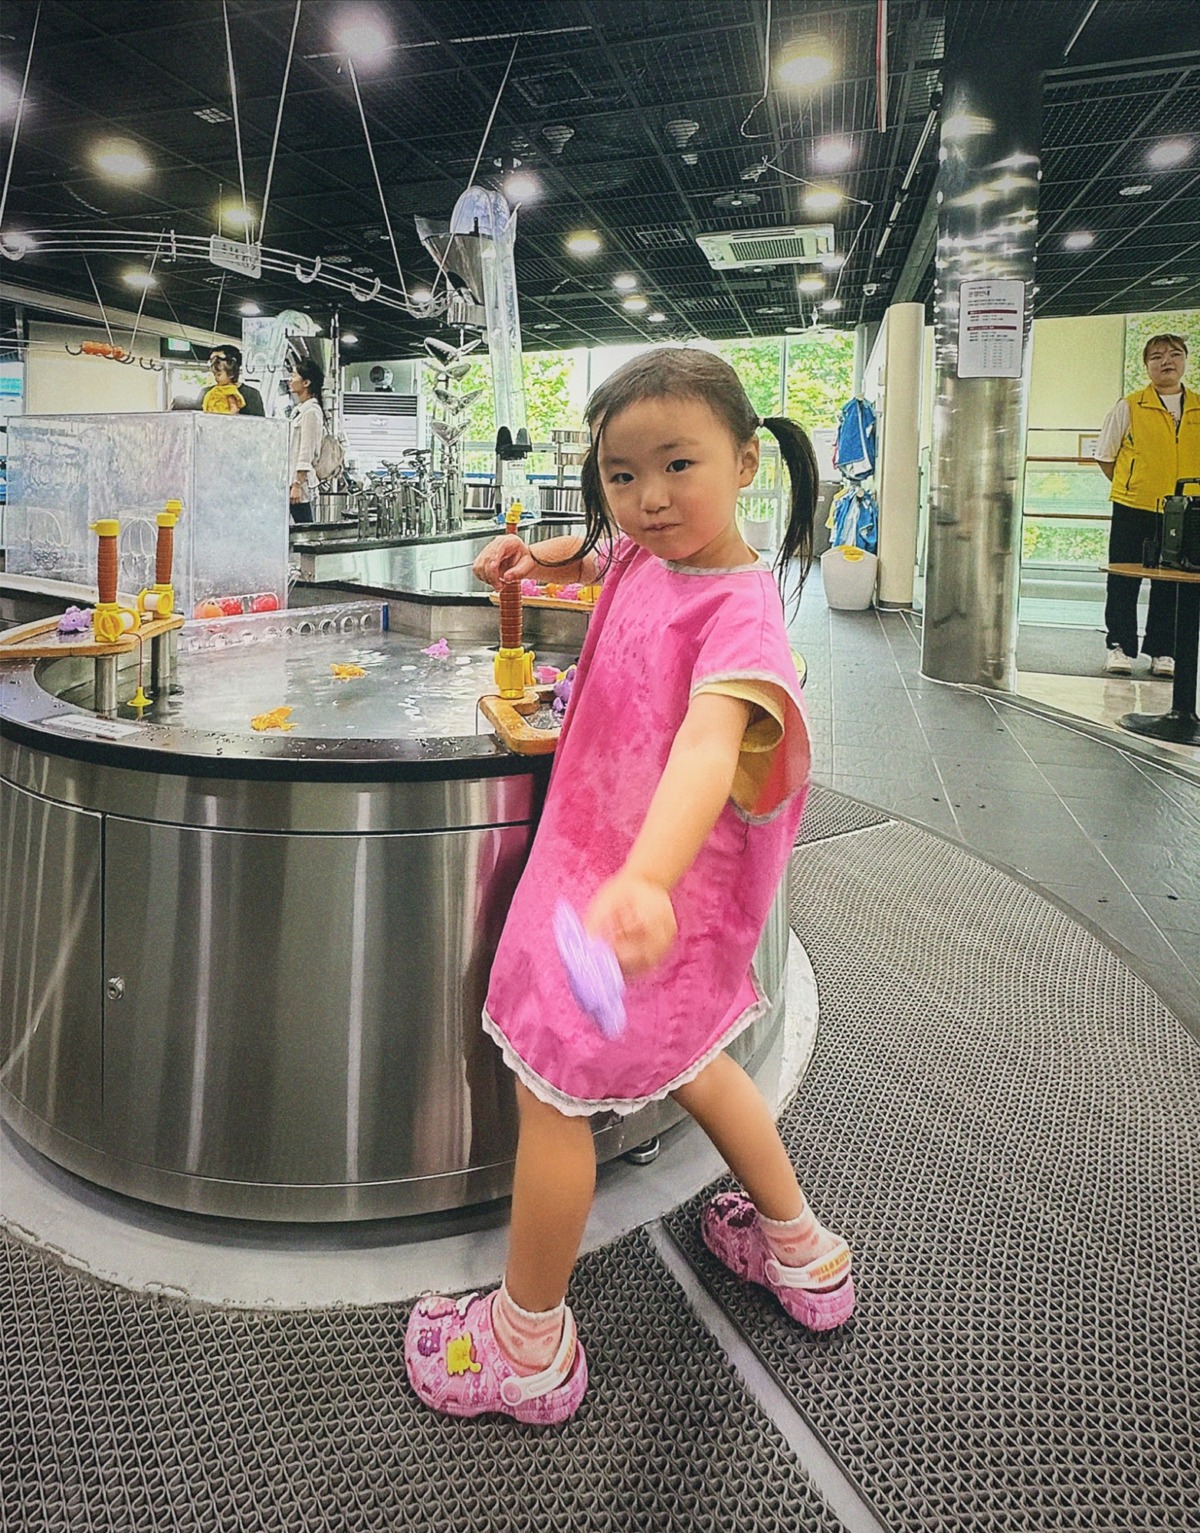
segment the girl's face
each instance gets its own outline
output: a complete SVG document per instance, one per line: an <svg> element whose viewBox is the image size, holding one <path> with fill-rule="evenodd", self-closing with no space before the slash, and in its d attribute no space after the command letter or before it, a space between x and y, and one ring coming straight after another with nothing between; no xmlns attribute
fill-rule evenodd
<svg viewBox="0 0 1200 1533"><path fill-rule="evenodd" d="M668 561L721 569L752 561L737 529L735 514L739 489L751 483L759 463L758 437L739 447L725 423L700 399L659 398L639 401L603 423L598 462L600 481L609 507L621 530L649 551Z"/></svg>
<svg viewBox="0 0 1200 1533"><path fill-rule="evenodd" d="M293 370L290 376L289 385L290 391L295 398L302 401L307 398L310 391L307 381L297 372Z"/></svg>

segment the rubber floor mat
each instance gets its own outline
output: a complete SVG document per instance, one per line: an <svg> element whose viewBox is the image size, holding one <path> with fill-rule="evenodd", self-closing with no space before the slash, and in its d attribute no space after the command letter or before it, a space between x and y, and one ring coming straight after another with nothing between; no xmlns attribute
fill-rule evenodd
<svg viewBox="0 0 1200 1533"><path fill-rule="evenodd" d="M666 1222L696 1271L890 1528L915 1530L1195 1533L1200 1526L1200 1415L1200 1181L1194 1172L1200 1136L1200 1046L1110 950L1036 893L956 848L907 825L894 825L798 849L793 858L793 923L815 968L822 1003L815 1059L780 1127L817 1213L855 1246L858 1312L843 1332L816 1338L790 1322L767 1293L738 1282L702 1248L693 1202Z"/></svg>
<svg viewBox="0 0 1200 1533"><path fill-rule="evenodd" d="M426 1412L409 1392L400 1356L407 1309L385 1308L315 1312L238 1312L144 1298L94 1281L7 1237L0 1240L0 1527L13 1533L437 1533L733 1533L840 1533L841 1525L820 1502L779 1433L743 1391L642 1233L637 1233L582 1261L572 1296L593 1379L580 1412L561 1429L540 1432L497 1417L458 1423Z"/></svg>
<svg viewBox="0 0 1200 1533"><path fill-rule="evenodd" d="M890 817L885 811L853 800L820 785L814 785L810 791L796 844L807 844L888 822Z"/></svg>

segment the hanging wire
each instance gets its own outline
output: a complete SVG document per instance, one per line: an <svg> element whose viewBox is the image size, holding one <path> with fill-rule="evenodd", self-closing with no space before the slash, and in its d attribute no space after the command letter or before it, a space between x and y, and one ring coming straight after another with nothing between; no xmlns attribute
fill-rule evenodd
<svg viewBox="0 0 1200 1533"><path fill-rule="evenodd" d="M296 0L294 15L278 109L259 222L258 235L260 243L265 236L265 226L276 155L280 134L282 117L302 5L302 0Z"/></svg>
<svg viewBox="0 0 1200 1533"><path fill-rule="evenodd" d="M116 345L109 323L105 306L85 253L83 260L96 300L101 312L101 317L108 336L110 345Z"/></svg>
<svg viewBox="0 0 1200 1533"><path fill-rule="evenodd" d="M132 355L138 329L151 283L148 281L142 292L141 298L130 337L129 350ZM159 234L158 241L152 254L147 274L148 277L153 277L154 269L162 244L165 232Z"/></svg>
<svg viewBox="0 0 1200 1533"><path fill-rule="evenodd" d="M480 162L504 91L508 80L519 44L519 38L514 43L506 69L494 101L467 184L472 185Z"/></svg>
<svg viewBox="0 0 1200 1533"><path fill-rule="evenodd" d="M218 323L221 303L223 292L227 277L227 273L223 272L218 285L216 304L214 314L213 323L211 329L214 334L219 334Z"/></svg>
<svg viewBox="0 0 1200 1533"><path fill-rule="evenodd" d="M39 0L35 14L13 133L2 192L0 192L0 227L2 227L17 143L27 96L27 87L33 56L41 9L41 0Z"/></svg>
<svg viewBox="0 0 1200 1533"><path fill-rule="evenodd" d="M772 0L766 0L766 22L764 48L764 72L762 93L741 123L739 131L742 137L748 139L765 138L770 136L770 132L753 134L746 132L747 125L758 110L768 100L770 79L772 8Z"/></svg>
<svg viewBox="0 0 1200 1533"><path fill-rule="evenodd" d="M389 213L383 191L371 138L352 57L347 57L347 64L364 132L367 147L392 252L400 282L401 290L407 304L408 298L407 287L400 263Z"/></svg>
<svg viewBox="0 0 1200 1533"><path fill-rule="evenodd" d="M248 246L251 242L251 226L247 203L238 100L228 12L228 0L222 0L222 4L230 86L244 224L245 242Z"/></svg>

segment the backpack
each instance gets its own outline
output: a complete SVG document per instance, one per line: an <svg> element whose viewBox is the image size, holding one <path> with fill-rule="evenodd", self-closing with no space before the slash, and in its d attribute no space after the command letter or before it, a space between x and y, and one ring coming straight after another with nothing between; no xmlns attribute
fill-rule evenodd
<svg viewBox="0 0 1200 1533"><path fill-rule="evenodd" d="M314 461L313 468L319 481L325 482L334 478L340 473L344 464L344 450L339 440L326 430L323 435L319 450Z"/></svg>

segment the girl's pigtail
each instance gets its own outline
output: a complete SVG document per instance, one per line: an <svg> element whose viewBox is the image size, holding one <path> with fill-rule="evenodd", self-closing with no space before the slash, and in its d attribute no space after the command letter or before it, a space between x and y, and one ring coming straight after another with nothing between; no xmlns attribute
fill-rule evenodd
<svg viewBox="0 0 1200 1533"><path fill-rule="evenodd" d="M803 428L785 417L764 418L762 423L777 439L790 481L790 507L786 526L775 564L776 575L782 589L792 560L798 561L801 587L812 562L814 542L814 521L819 492L819 470L811 440Z"/></svg>

